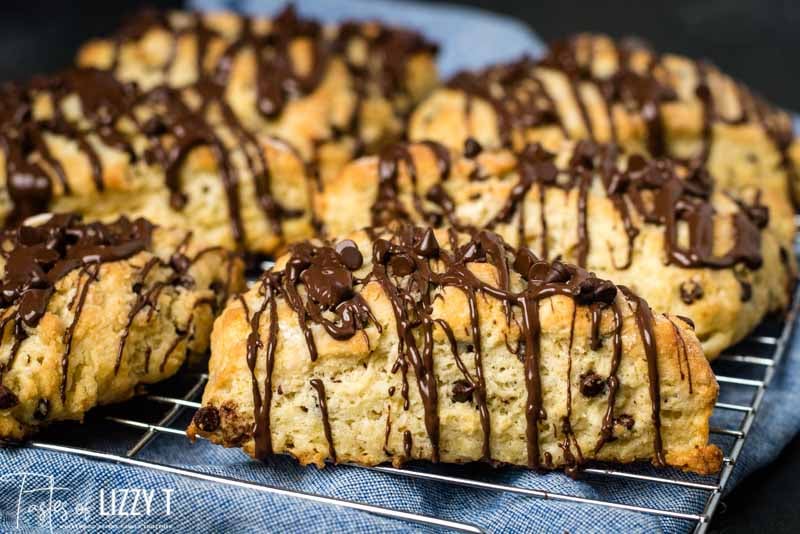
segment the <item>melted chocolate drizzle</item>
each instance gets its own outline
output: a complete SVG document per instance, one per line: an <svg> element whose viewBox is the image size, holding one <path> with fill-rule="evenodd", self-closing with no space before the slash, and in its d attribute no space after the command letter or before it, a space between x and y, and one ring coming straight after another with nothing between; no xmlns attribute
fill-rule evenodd
<svg viewBox="0 0 800 534"><path fill-rule="evenodd" d="M550 43L548 55L537 61L525 56L514 62L493 66L482 70L459 72L448 82L448 86L467 92L468 98L477 97L490 102L498 118L498 131L503 144L510 148L521 139L515 133L525 129L551 125L557 126L565 136L570 137L558 108L537 74L537 69L544 68L560 72L567 79L572 99L577 107L585 130L584 138L596 140L594 128L581 88L586 84L594 85L603 101L609 123L612 143L618 142L614 109L618 106L641 117L647 129L647 145L650 155L656 157L670 156L662 118L662 105L679 99L675 89L670 85L662 57L636 39L624 39L617 42L608 41L616 52L616 69L613 73L600 75L593 69L595 44L590 36L584 54L579 53L579 36ZM704 173L713 140L713 125L718 122L736 124L754 121L762 127L781 154L781 163L787 175L787 189L793 199L797 172L788 154L788 149L793 140L791 121L781 119L780 112L757 95L740 85L735 86L741 111L739 117L727 117L718 112L708 78L712 68L706 61L693 61L696 80L695 95L702 106L702 147L687 163L692 172ZM644 68L634 67L632 57L635 53L645 51L649 60Z"/></svg>
<svg viewBox="0 0 800 534"><path fill-rule="evenodd" d="M114 37L115 49L111 70L116 72L121 51L126 44L139 40L150 30L159 29L170 34L173 42L172 57L160 67L165 81L173 66L178 38L192 34L197 41L195 82L210 83L223 88L228 84L233 63L241 51L252 50L256 63L256 105L258 112L268 119L277 119L289 102L312 92L320 85L333 58L342 58L352 79L356 100L349 120L336 128L360 136L361 105L368 96L377 94L390 100L406 93L407 65L412 57L421 53L435 54L438 47L419 34L408 30L374 23L345 21L329 32L316 20L300 17L291 4L272 19L268 30L260 30L256 18L238 17L238 30L233 38L223 35L210 26L201 13L193 13L179 24L167 13L148 10L130 20ZM312 59L307 73L300 74L291 60L290 47L301 38L310 42ZM367 58L353 57L349 49L354 42L363 42L367 50ZM224 51L217 57L211 45L220 40L225 43ZM209 65L208 59L215 56L215 64Z"/></svg>
<svg viewBox="0 0 800 534"><path fill-rule="evenodd" d="M67 375L73 336L78 324L91 284L98 279L100 264L126 259L144 250L150 245L152 226L143 219L131 221L123 217L111 224L92 223L83 225L76 215L54 215L46 222L38 226L23 225L3 233L2 240L6 245L2 252L5 262L5 270L0 286L0 307L3 317L0 328L4 338L9 323L14 341L9 359L0 370L0 378L13 367L15 357L21 345L45 314L57 283L72 272L78 270L77 290L68 306L74 315L63 336L64 350L61 363L62 373L60 392L62 402L66 401Z"/></svg>
<svg viewBox="0 0 800 534"><path fill-rule="evenodd" d="M333 462L336 462L336 451L334 445L328 411L325 387L321 379L315 378L310 381L311 385L315 390L317 394L319 407L321 411L325 437L328 443L329 452L329 456Z"/></svg>
<svg viewBox="0 0 800 534"><path fill-rule="evenodd" d="M146 92L139 91L134 84L117 81L109 72L92 69L75 69L52 77L36 79L27 85L12 85L4 89L0 106L0 147L5 152L8 189L14 208L6 223L12 225L31 215L46 211L54 194L53 173L57 176L65 194L70 192L65 171L49 150L44 136L53 134L75 140L81 153L89 159L93 179L98 190L104 189L103 166L99 155L87 138L96 134L104 145L126 153L132 164L142 159L163 169L165 184L170 193L171 208L182 210L188 200L181 187L181 176L185 160L194 149L204 146L210 149L218 165L220 178L227 199L232 235L241 249L246 238L240 212L240 172L231 160L230 149L218 134L220 127L207 119L213 108L220 111L223 126L232 132L245 157L247 168L255 183L256 201L276 234L282 235L282 220L302 216L302 211L285 209L272 196L270 167L258 138L244 126L224 99L224 87L205 81L196 83L190 90L201 99L199 107L189 106L189 91L182 92L162 85ZM53 116L45 118L34 116L32 111L34 99L47 95L52 102ZM64 101L75 94L80 100L83 117L79 120L66 116L63 110ZM149 118L142 120L134 110L145 110ZM142 135L148 140L143 149L138 141Z"/></svg>
<svg viewBox="0 0 800 534"><path fill-rule="evenodd" d="M740 264L756 270L762 265L760 230L767 225L768 213L758 200L752 206L736 200L739 209L731 215L735 243L727 253L720 255L714 253L715 210L710 200L711 185L696 174L681 178L671 160L648 160L639 155L628 156L626 165L620 164L620 154L614 145L605 145L583 140L576 144L565 168L555 166L555 156L537 144L529 144L518 154L517 173L519 178L506 199L485 227L495 229L502 224L510 224L516 217L518 242L523 245L529 243L525 231L525 200L532 188L537 185L541 231L541 259L549 260L548 231L545 204L547 190L551 188L565 190L578 189L577 216L577 264L585 268L592 245L588 221L588 198L594 181L598 180L621 219L628 241L627 259L615 269L627 269L632 264L635 238L640 234L633 211L646 223L664 227L665 263L685 268L727 269ZM407 145L389 147L379 159L379 193L372 208L374 224L379 225L394 220L415 220L420 217L427 223L437 227L446 224L458 229L476 232L475 228L454 216L455 204L444 188L446 174L423 195L418 191L415 161ZM407 188L398 183L399 164L403 164L411 183L412 195L411 207L401 200ZM688 244L678 242L679 227L684 223L689 229ZM441 159L439 169L450 169L449 159ZM437 149L432 151L437 158L444 158ZM410 207L418 216L411 216Z"/></svg>
<svg viewBox="0 0 800 534"><path fill-rule="evenodd" d="M310 322L325 329L334 339L347 339L372 326L381 328L359 290L367 284L378 284L391 303L399 342L392 373L401 373L403 408L409 410L408 369L413 369L424 412L424 420L434 462L439 460L439 383L433 368L433 330L440 327L448 340L455 363L463 376L453 387L453 402L471 402L479 410L483 435L483 460L491 461L489 413L482 360L480 320L476 296L501 300L506 307L508 321L518 321L512 310L521 311L519 354L524 366L526 435L529 468L540 468L539 423L547 417L542 400L539 301L559 294L572 298L577 306L591 306L592 322L599 321L599 310L610 308L614 314L613 357L608 383L608 406L596 451L613 438L615 396L619 385L617 371L621 356L622 317L616 300L617 288L580 268L558 262L546 263L524 248L515 251L494 234L485 230L475 232L464 242L454 229L449 231L449 248L440 247L432 230L399 223L390 230L370 230L371 262L351 261L358 247L353 241L315 244L307 242L292 246L284 270L265 272L259 283L260 305L250 318L250 333L247 340L247 361L251 371L254 406L254 436L256 456L262 459L272 453L270 418L272 372L279 333L276 309L280 298L292 308L306 337L311 360L317 358ZM471 342L464 352L474 355L474 373L466 369L452 328L445 320L433 317L432 301L448 286L463 291L468 301ZM633 304L648 363L653 423L657 431L654 446L656 463L663 463L660 423L659 377L652 314L645 303L625 290L628 301ZM570 428L568 415L563 422L565 459L573 472L584 459ZM324 387L320 380L314 379L331 459L335 459ZM498 271L498 284L484 283L471 272L469 263L491 263ZM266 369L263 386L255 379L258 354L266 348ZM512 292L509 281L512 269L522 277L525 288ZM403 436L404 458L410 458L412 446L411 432L405 429ZM269 331L262 337L261 316L269 311ZM591 344L596 347L602 343L594 326ZM392 423L387 421L387 444ZM572 443L577 447L577 456L571 452Z"/></svg>
<svg viewBox="0 0 800 534"><path fill-rule="evenodd" d="M319 187L319 149L329 141L344 141L343 146L350 146L353 157L379 150L386 139L368 139L362 125L365 101L377 97L389 102L398 125L404 123L412 109L412 88L407 84L409 63L419 54L436 55L438 47L418 33L373 22L346 21L336 26L325 27L315 20L299 17L293 6L289 5L266 25L264 20L228 14L236 19L237 30L231 35L220 31L201 13L185 13L180 16L154 10L146 10L129 21L113 38L113 60L108 70L118 73L123 47L142 39L150 30L159 30L171 36L172 48L170 56L160 66L161 84L171 84L171 73L177 57L179 39L187 38L195 40L195 76L184 86L200 93L207 103L210 94L214 103L220 105L223 120L243 144L251 144L251 134L242 128L236 115L228 104L226 92L230 85L233 66L243 53L250 53L254 61L255 106L258 114L269 123L279 121L288 104L314 92L324 82L332 62L341 61L349 75L349 84L355 98L345 117L332 125L329 134L311 141L313 152L306 164L306 173ZM288 216L269 194L269 170L262 160L264 180L256 180L261 204L276 232L280 234L280 219ZM309 44L310 58L301 73L293 60L295 45L302 42ZM312 212L312 225L320 225ZM245 154L251 167L253 163L246 149ZM249 122L252 117L241 117Z"/></svg>

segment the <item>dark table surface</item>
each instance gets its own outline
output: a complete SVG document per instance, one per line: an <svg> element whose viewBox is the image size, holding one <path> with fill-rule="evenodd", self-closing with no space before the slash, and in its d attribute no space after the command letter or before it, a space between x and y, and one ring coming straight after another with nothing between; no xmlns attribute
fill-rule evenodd
<svg viewBox="0 0 800 534"><path fill-rule="evenodd" d="M708 59L782 107L800 110L800 76L793 71L792 51L800 51L800 2L754 0L638 1L583 2L574 0L540 1L462 0L461 3L475 5L520 18L530 24L544 39L549 40L577 31L601 31L615 36L636 35L646 38L657 50L677 52ZM52 2L31 0L24 2L5 2L0 5L0 80L18 79L68 66L79 45L90 37L106 34L118 24L121 18L146 2L133 0ZM784 451L776 462L751 476L724 500L712 525L713 532L750 532L757 531L800 532L800 440L798 436ZM166 7L179 5L178 0L157 3Z"/></svg>

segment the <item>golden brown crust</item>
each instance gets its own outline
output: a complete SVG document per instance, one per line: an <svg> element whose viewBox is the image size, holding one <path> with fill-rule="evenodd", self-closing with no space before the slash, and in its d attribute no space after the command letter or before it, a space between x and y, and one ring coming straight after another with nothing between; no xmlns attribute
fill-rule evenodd
<svg viewBox="0 0 800 534"><path fill-rule="evenodd" d="M19 440L27 438L48 422L66 420L82 420L86 412L93 407L125 400L137 393L141 385L156 383L175 374L186 360L201 358L208 349L211 326L218 306L225 305L220 299L243 288L243 267L241 261L222 249L209 249L182 230L155 229L151 247L124 260L101 264L95 278L90 280L81 269L76 269L57 283L44 315L36 328L27 328L12 365L2 376L2 387L12 392L19 402L14 406L0 411L0 440ZM175 275L169 259L178 248L193 262L186 272L193 282L189 284L169 283L156 291L150 292ZM15 342L14 321L5 321L17 308L13 306L2 310L3 338L0 344L0 363L7 365ZM64 402L61 395L66 337L65 333L77 316L78 320L71 338ZM130 313L139 297L150 293L152 304L143 307L126 329ZM141 280L142 271L155 256L164 261L148 269L145 279ZM85 290L84 306L76 313L75 296ZM121 338L127 332L119 368L115 371ZM0 267L5 268L5 260L0 257Z"/></svg>
<svg viewBox="0 0 800 534"><path fill-rule="evenodd" d="M225 81L227 102L246 125L255 131L279 137L293 144L306 160L312 160L321 143L326 144L344 132L360 140L361 148L374 148L401 137L404 118L413 105L429 93L437 83L434 47L412 32L371 22L316 27L316 22L298 18L290 8L273 21L265 18L245 18L230 12L195 14L184 12L150 13L113 38L90 41L79 51L76 63L81 66L112 70L121 80L138 82L145 90L165 83L174 87L184 87L216 74L222 68L229 69ZM273 66L259 67L255 52L255 41L249 39L248 28L259 38L275 31L291 35L285 50L291 69L301 74L313 72L316 60L325 62L318 83L310 89L296 87L286 105L276 117L265 117L257 106L259 68L266 68L271 76L281 76ZM365 73L366 81L356 80L355 69ZM198 53L202 54L202 71L198 73ZM322 173L334 172L323 166ZM263 38L260 47L267 48ZM269 55L262 49L259 54Z"/></svg>
<svg viewBox="0 0 800 534"><path fill-rule="evenodd" d="M690 317L707 356L712 358L750 333L768 313L786 308L795 274L794 261L770 227L760 231L760 254L763 260L760 267L748 267L742 263L721 269L699 266L688 268L666 263L665 225L645 221L632 205L628 205L632 225L639 230L630 247L624 219L596 172L587 196L586 218L587 238L581 237L580 187L545 186L543 219L539 184L533 184L512 217L492 226L511 245L520 245L520 217L524 216L524 243L541 256L580 263L580 242L589 243L584 267L600 276L631 287L658 311ZM397 184L399 202L410 219L419 223L425 221L413 199L414 192L427 212L442 213L441 205L431 201L429 193L436 184L442 187L454 206L454 217L459 223L481 228L490 224L508 203L513 190L520 181L517 158L507 151L484 151L475 159L453 156L448 177L443 179L435 152L423 144L410 144L407 150L414 165L416 186L412 185L408 167L400 162ZM379 158L368 157L353 161L315 197L315 211L329 235L339 235L370 225L379 191ZM737 239L732 219L741 209L732 199L722 193L713 193L710 202L714 210L713 251L721 255L733 247ZM559 168L566 168L574 149L573 143L564 143L555 160ZM688 228L683 226L678 233L685 239ZM477 167L481 179L473 179ZM625 267L629 253L631 264ZM542 247L544 235L548 246Z"/></svg>
<svg viewBox="0 0 800 534"><path fill-rule="evenodd" d="M433 448L426 429L423 404L413 368L408 368L409 409L403 409L402 374L396 368L398 333L389 297L376 281L358 287L381 329L371 324L345 341L332 338L319 324L310 325L319 356L312 362L297 316L284 299L277 299L277 342L271 379L270 427L273 451L292 455L302 463L321 466L331 458L317 391L309 383L315 377L324 383L327 411L337 461L373 465L386 462L398 464L410 459L431 459ZM617 375L620 384L614 404L614 438L595 452L608 402L609 388L594 396L582 394L581 381L591 372L606 378L611 372L615 315L606 307L599 323L600 348L591 348L592 314L587 306L574 306L571 298L559 295L540 301L542 417L537 426L541 466L551 468L572 464L565 450L584 459L623 462L652 459L655 455L646 352L635 317L636 302L618 294L616 302L621 314L621 358ZM658 315L653 318L661 396L661 433L666 464L700 473L716 473L722 464L719 448L708 444L708 422L719 388L695 334L681 319ZM200 409L188 431L192 438L200 436L227 447L240 447L255 456L253 382L246 357L253 313L261 307L265 298L256 287L227 307L214 324L209 380ZM521 335L519 316L508 323L501 301L480 293L476 299L490 428L490 458L496 461L530 466L526 453L525 374L521 360L509 350ZM433 328L433 366L438 392L438 410L440 425L439 452L441 462L467 462L482 459L483 430L476 400L457 402L453 387L464 375L459 371L443 328ZM468 372L475 373L467 294L455 287L444 287L433 301L432 316L450 325ZM469 268L478 278L497 284L498 271L487 263L471 263ZM266 349L261 348L255 366L255 381L264 393ZM257 332L265 348L270 338L270 313L264 313ZM362 251L370 250L371 238L362 231L350 236ZM370 254L364 253L364 266L353 274L363 277L371 268ZM567 442L563 417L569 418L574 441ZM445 230L436 233L442 248L449 241ZM520 279L515 273L510 284L517 287ZM406 450L406 432L411 436L410 448Z"/></svg>
<svg viewBox="0 0 800 534"><path fill-rule="evenodd" d="M123 213L131 217L142 217L165 226L192 230L208 245L271 254L288 242L308 237L313 231L309 192L310 182L305 164L291 145L275 137L252 135L241 130L237 124L215 119L224 110L215 103L199 108L192 107L198 96L195 89L146 95L128 91L121 104L108 105L92 86L101 82L108 85L101 90L123 91L125 87L95 71L83 71L54 78L51 82L56 89L34 87L23 94L33 107L33 117L26 125L8 124L9 132L28 127L38 131L43 143L27 147L25 136L9 135L6 141L12 151L21 152L25 162L35 165L52 185L48 209L54 212L78 212L87 220L111 221ZM6 220L23 203L10 192L10 175L20 163L8 161L8 152L2 151L0 158L0 215ZM98 124L98 112L111 115L112 134L106 134L107 126ZM68 122L68 128L50 126L50 122ZM176 196L181 198L181 206L175 203Z"/></svg>
<svg viewBox="0 0 800 534"><path fill-rule="evenodd" d="M467 138L472 137L488 149L505 146L519 150L527 143L539 142L556 151L565 137L618 143L628 151L689 160L702 157L703 151L708 150L704 163L719 190L733 193L750 201L760 189L763 201L773 213L771 224L787 246L791 246L794 233L792 195L800 201L797 148L787 150L789 165L783 163L782 147L792 136L791 116L765 103L737 82L710 65L673 54L657 55L641 47L626 48L626 44L602 35L579 34L556 46L551 57L566 53L575 57L578 81L572 86L565 65L554 66L552 61L519 63L521 73L494 87L493 91L505 90L508 95L521 94L532 86L543 87L546 97L538 96L539 103L550 115L541 115L528 126L505 124L497 109L481 95L471 95L458 85L438 90L416 108L409 122L409 140L435 140L461 152ZM634 103L626 103L625 96L613 96L610 107L603 94L616 85L625 88L625 82L612 81L620 75L620 57L635 75L652 80L671 93L670 97L659 101L656 89L630 81L630 90L644 93L634 97ZM654 137L663 138L664 153L653 154ZM658 102L658 111L643 111L652 97ZM654 114L656 126L649 125L646 116ZM704 106L703 91L708 95L711 104ZM521 106L536 107L528 101Z"/></svg>

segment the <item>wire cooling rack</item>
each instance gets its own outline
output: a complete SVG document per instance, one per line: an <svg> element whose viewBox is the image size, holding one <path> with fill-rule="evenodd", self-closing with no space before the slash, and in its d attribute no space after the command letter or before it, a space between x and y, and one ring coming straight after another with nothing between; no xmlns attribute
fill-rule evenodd
<svg viewBox="0 0 800 534"><path fill-rule="evenodd" d="M387 466L357 467L390 476L411 478L435 484L456 485L480 491L515 494L521 498L537 498L552 501L555 507L560 502L578 503L590 507L602 507L671 518L686 524L687 529L700 533L706 532L746 441L767 389L787 351L800 305L800 288L794 292L790 309L782 321L767 321L749 338L721 356L714 365L720 387L720 395L714 415L723 414L726 425L711 427L714 440L724 451L723 469L716 477L693 478L675 470L663 469L657 476L639 471L634 466L588 467L583 471L588 479L614 479L643 484L662 484L701 493L706 502L701 513L690 513L674 509L642 506L631 502L598 500L568 493L560 493L518 485L493 483L469 477L455 476L419 470L412 465L401 469ZM251 490L269 494L286 496L326 506L337 506L420 525L464 532L484 532L491 525L476 525L327 495L307 493L284 487L273 486L252 481L209 474L142 458L139 452L163 435L185 436L185 431L175 423L177 419L200 406L199 399L208 377L205 373L180 377L179 384L167 385L168 394L149 394L139 401L160 405L166 409L155 423L137 417L121 416L112 412L99 417L106 423L143 431L125 453L114 453L67 444L46 437L24 445L32 448L73 454ZM738 424L729 424L733 418Z"/></svg>

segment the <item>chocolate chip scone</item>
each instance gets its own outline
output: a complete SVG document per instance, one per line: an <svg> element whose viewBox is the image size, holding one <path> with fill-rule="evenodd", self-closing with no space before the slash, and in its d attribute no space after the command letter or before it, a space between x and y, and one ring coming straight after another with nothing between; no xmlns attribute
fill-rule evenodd
<svg viewBox="0 0 800 534"><path fill-rule="evenodd" d="M90 408L131 398L141 384L155 383L173 375L190 355L203 355L208 347L212 321L229 294L243 288L242 263L226 250L201 246L190 232L153 227L147 220L122 218L110 224L84 224L74 215L55 215L35 226L31 222L2 234L0 308L0 440L21 440L51 421L80 420Z"/></svg>
<svg viewBox="0 0 800 534"><path fill-rule="evenodd" d="M505 147L520 150L529 142L540 142L553 151L564 137L618 143L629 151L659 157L668 156L685 161L689 169L707 169L720 190L730 192L751 203L760 190L761 202L771 208L772 224L790 247L794 232L792 198L800 199L800 143L794 139L790 115L772 106L710 64L671 54L657 54L635 40L614 41L605 36L580 35L553 44L547 56L538 61L524 58L516 62L460 74L418 106L410 121L409 140L435 140L461 152L466 140L472 138L487 148Z"/></svg>
<svg viewBox="0 0 800 534"><path fill-rule="evenodd" d="M0 96L0 137L4 159L0 163L0 215L10 224L42 211L83 213L85 220L111 221L123 213L131 217L144 217L157 224L195 231L207 244L255 252L272 253L286 242L304 238L313 232L305 164L293 148L277 138L249 133L222 102L207 102L196 97L200 88L180 91L163 87L144 93L131 84L120 82L108 73L91 69L80 69L33 81L29 84L5 87Z"/></svg>
<svg viewBox="0 0 800 534"><path fill-rule="evenodd" d="M356 233L340 241L298 243L246 293L230 303L213 327L209 382L188 433L228 446L240 446L256 459L278 452L321 467L326 460L370 465L419 459L445 462L492 461L537 468L576 468L590 460L625 462L644 460L700 473L717 473L721 463L721 450L708 443L708 421L719 389L691 326L679 317L653 314L646 302L629 291L566 263L541 261L527 248L514 250L495 234L483 230L472 235L444 229L436 231L401 224L390 230L373 229Z"/></svg>
<svg viewBox="0 0 800 534"><path fill-rule="evenodd" d="M683 173L681 167L667 160L649 160L640 155L624 155L611 146L584 141L562 144L559 153L549 153L539 145L530 145L516 156L509 151L482 151L474 145L466 157L451 157L445 147L431 142L393 146L378 157L366 157L353 162L315 198L316 210L323 227L332 236L397 219L468 229L487 228L496 231L514 246L527 245L545 260L558 258L630 287L658 311L690 317L707 356L712 358L747 335L771 311L786 308L795 274L794 258L767 226L769 211L758 203L751 205L714 190L695 173Z"/></svg>
<svg viewBox="0 0 800 534"><path fill-rule="evenodd" d="M430 92L437 83L435 60L436 46L414 32L373 22L349 22L328 26L299 17L290 5L273 19L241 16L230 12L204 13L146 11L134 17L111 38L92 41L79 51L78 64L110 71L122 80L138 82L145 90L161 85L184 87L198 84L215 86L239 119L251 130L278 136L293 144L306 160L318 164L324 179L354 153L374 149L387 141L399 139L403 135L406 117L413 105Z"/></svg>

